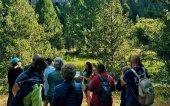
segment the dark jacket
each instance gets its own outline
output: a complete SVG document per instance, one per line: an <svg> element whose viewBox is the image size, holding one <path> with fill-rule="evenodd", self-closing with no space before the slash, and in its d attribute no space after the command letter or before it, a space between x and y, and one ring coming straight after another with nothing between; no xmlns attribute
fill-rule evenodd
<svg viewBox="0 0 170 106"><path fill-rule="evenodd" d="M35 84L39 84L38 85L43 83L43 81L41 77L39 76L38 75L35 70L35 68L31 67L29 68L31 69L29 69L21 74L20 74L16 80L16 82L19 86L21 88L17 93L15 97L13 99L11 104L13 104L10 106L24 106L23 101L24 97L28 95L33 89L33 87Z"/></svg>

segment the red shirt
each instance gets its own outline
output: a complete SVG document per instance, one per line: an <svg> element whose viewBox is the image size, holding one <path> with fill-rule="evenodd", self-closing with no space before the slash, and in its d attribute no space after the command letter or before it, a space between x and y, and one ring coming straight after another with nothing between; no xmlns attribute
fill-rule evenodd
<svg viewBox="0 0 170 106"><path fill-rule="evenodd" d="M97 106L112 106L112 99L110 100L108 100L108 102L103 104L103 103L100 102L98 95L100 91L100 82L101 82L99 78L98 79L98 75L96 75L96 77L95 75L91 81L89 88L90 91L94 93L92 93L92 97L91 101L92 105ZM110 76L110 80L111 90L114 91L115 90L115 86L113 78ZM106 79L107 73L101 73L102 78Z"/></svg>

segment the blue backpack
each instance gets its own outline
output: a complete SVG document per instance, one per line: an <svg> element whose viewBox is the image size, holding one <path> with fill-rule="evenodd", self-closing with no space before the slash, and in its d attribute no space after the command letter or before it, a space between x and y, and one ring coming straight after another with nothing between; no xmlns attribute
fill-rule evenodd
<svg viewBox="0 0 170 106"><path fill-rule="evenodd" d="M101 82L100 83L100 90L99 95L98 95L101 102L106 102L112 98L111 90L110 81L110 76L108 75L107 74L106 79L103 79L99 73L98 76Z"/></svg>

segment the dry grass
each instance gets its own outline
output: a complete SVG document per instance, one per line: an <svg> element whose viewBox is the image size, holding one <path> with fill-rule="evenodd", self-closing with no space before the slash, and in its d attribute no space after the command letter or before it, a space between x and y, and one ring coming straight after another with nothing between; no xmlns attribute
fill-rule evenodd
<svg viewBox="0 0 170 106"><path fill-rule="evenodd" d="M7 96L5 95L1 96L3 95L0 95L0 106L7 106L6 101L7 103Z"/></svg>

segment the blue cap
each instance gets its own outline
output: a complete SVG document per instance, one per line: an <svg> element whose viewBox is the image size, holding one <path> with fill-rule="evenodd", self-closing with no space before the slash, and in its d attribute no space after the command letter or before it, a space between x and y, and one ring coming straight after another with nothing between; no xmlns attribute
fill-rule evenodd
<svg viewBox="0 0 170 106"><path fill-rule="evenodd" d="M21 61L19 58L16 57L11 60L11 64L14 64Z"/></svg>

